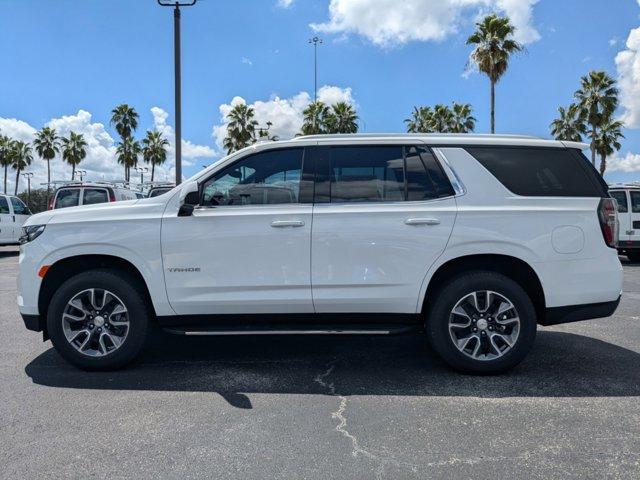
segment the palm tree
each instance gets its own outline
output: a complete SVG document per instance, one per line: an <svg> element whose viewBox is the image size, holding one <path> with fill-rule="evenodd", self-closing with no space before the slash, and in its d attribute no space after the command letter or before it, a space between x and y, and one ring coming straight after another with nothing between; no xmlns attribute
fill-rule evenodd
<svg viewBox="0 0 640 480"><path fill-rule="evenodd" d="M337 102L331 106L330 111L324 118L324 126L327 133L341 133L346 134L353 133L357 133L358 127L357 123L358 117L353 106L345 102Z"/></svg>
<svg viewBox="0 0 640 480"><path fill-rule="evenodd" d="M325 129L327 117L330 113L330 108L321 101L317 101L309 104L307 108L303 112L303 124L301 130L302 135L322 134L327 133Z"/></svg>
<svg viewBox="0 0 640 480"><path fill-rule="evenodd" d="M453 115L451 111L447 105L438 104L434 106L432 118L431 127L433 132L440 133L449 133L453 120Z"/></svg>
<svg viewBox="0 0 640 480"><path fill-rule="evenodd" d="M115 128L121 139L120 145L125 149L134 144L131 141L127 142L127 139L131 139L138 126L139 115L134 108L126 104L121 104L112 110L112 116L110 122ZM129 182L130 167L127 162L125 165L125 180ZM135 154L132 152L123 152L124 157L129 159ZM137 154L136 156L136 164L137 162Z"/></svg>
<svg viewBox="0 0 640 480"><path fill-rule="evenodd" d="M429 133L433 132L432 128L433 116L433 110L429 107L414 107L411 118L408 118L403 121L407 124L407 133Z"/></svg>
<svg viewBox="0 0 640 480"><path fill-rule="evenodd" d="M591 141L592 164L595 165L596 155L596 142L598 135L597 129L615 110L618 104L618 90L616 87L616 81L603 71L591 71L589 74L581 78L581 88L575 92L575 98L579 101L580 107L586 111L587 121L591 128L589 134Z"/></svg>
<svg viewBox="0 0 640 480"><path fill-rule="evenodd" d="M78 134L70 130L69 137L64 137L61 139L62 143L62 157L65 162L72 166L72 175L71 180L75 180L75 173L76 167L86 156L86 151L87 143L82 134Z"/></svg>
<svg viewBox="0 0 640 480"><path fill-rule="evenodd" d="M4 193L7 194L7 178L8 168L11 164L11 154L10 156L13 140L9 137L4 135L0 135L0 166L4 167Z"/></svg>
<svg viewBox="0 0 640 480"><path fill-rule="evenodd" d="M491 133L495 133L495 85L506 72L509 64L510 56L514 53L521 51L523 47L512 38L515 30L508 17L502 17L492 13L476 24L477 30L466 40L468 45L473 44L475 47L470 57L477 66L479 70L487 75L490 81L491 89L490 97L491 111L490 117Z"/></svg>
<svg viewBox="0 0 640 480"><path fill-rule="evenodd" d="M603 176L606 169L606 158L621 148L620 139L625 138L621 131L624 126L623 122L614 120L609 116L600 126L600 130L596 139L595 146L596 152L601 156L600 172Z"/></svg>
<svg viewBox="0 0 640 480"><path fill-rule="evenodd" d="M40 131L36 133L36 137L33 143L36 151L40 158L46 160L47 164L47 203L49 198L51 177L50 176L50 162L59 151L60 144L55 129L48 127L43 127Z"/></svg>
<svg viewBox="0 0 640 480"><path fill-rule="evenodd" d="M123 141L118 143L116 149L117 161L125 167L125 179L128 183L130 179L130 172L131 168L137 166L138 158L142 152L142 149L140 143L131 137L125 137Z"/></svg>
<svg viewBox="0 0 640 480"><path fill-rule="evenodd" d="M586 118L586 112L578 104L572 104L566 109L559 107L558 109L559 117L550 124L551 133L556 140L562 140L580 142L582 141L582 135L586 135L587 131L585 122Z"/></svg>
<svg viewBox="0 0 640 480"><path fill-rule="evenodd" d="M454 102L451 110L452 116L452 121L450 131L453 133L469 133L474 131L475 127L476 118L472 116L472 108L471 104L461 104Z"/></svg>
<svg viewBox="0 0 640 480"><path fill-rule="evenodd" d="M33 157L31 146L27 143L22 141L13 141L10 153L11 164L12 168L16 170L16 178L14 195L17 195L20 172L29 165L31 164Z"/></svg>
<svg viewBox="0 0 640 480"><path fill-rule="evenodd" d="M147 135L142 142L143 146L142 153L144 161L151 164L152 168L151 173L151 182L154 182L154 174L155 166L163 164L167 158L167 149L169 145L168 140L163 137L161 131L147 131Z"/></svg>
<svg viewBox="0 0 640 480"><path fill-rule="evenodd" d="M228 113L226 118L230 121L227 126L227 135L224 140L223 145L229 154L254 143L256 126L258 123L254 118L255 112L253 108L243 104L238 104Z"/></svg>

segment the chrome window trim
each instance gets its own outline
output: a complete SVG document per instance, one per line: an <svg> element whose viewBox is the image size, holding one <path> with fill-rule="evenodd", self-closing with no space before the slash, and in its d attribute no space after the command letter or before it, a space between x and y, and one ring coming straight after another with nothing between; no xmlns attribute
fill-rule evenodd
<svg viewBox="0 0 640 480"><path fill-rule="evenodd" d="M454 196L460 196L466 194L467 190L464 184L453 168L449 163L443 151L438 147L430 147L436 157L439 161L453 188L455 193Z"/></svg>

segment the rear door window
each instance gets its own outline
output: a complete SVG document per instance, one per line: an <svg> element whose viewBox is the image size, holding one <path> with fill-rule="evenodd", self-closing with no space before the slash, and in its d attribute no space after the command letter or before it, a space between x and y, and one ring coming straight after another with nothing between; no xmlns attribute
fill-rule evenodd
<svg viewBox="0 0 640 480"><path fill-rule="evenodd" d="M83 195L83 205L106 203L108 202L108 194L107 190L103 189L91 188L85 188Z"/></svg>
<svg viewBox="0 0 640 480"><path fill-rule="evenodd" d="M640 191L630 191L631 204L631 208L633 213L640 213Z"/></svg>
<svg viewBox="0 0 640 480"><path fill-rule="evenodd" d="M0 214L10 214L9 206L7 201L6 197L4 197L0 196Z"/></svg>
<svg viewBox="0 0 640 480"><path fill-rule="evenodd" d="M590 170L581 156L568 149L556 148L528 147L466 147L467 151L498 179L505 187L515 194L525 196L595 197L605 196L606 192L596 177L597 173Z"/></svg>
<svg viewBox="0 0 640 480"><path fill-rule="evenodd" d="M56 209L77 206L79 205L80 188L68 188L66 189L61 189L58 191L54 208Z"/></svg>
<svg viewBox="0 0 640 480"><path fill-rule="evenodd" d="M625 191L611 191L610 193L611 197L617 201L618 207L618 213L628 213L628 205L626 193Z"/></svg>

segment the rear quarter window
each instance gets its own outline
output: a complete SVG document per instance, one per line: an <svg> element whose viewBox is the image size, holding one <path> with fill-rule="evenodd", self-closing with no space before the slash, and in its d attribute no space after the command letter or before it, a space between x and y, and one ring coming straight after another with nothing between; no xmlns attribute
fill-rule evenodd
<svg viewBox="0 0 640 480"><path fill-rule="evenodd" d="M621 213L628 213L628 204L626 195L625 191L611 191L610 193L611 197L617 201L618 207L618 211Z"/></svg>
<svg viewBox="0 0 640 480"><path fill-rule="evenodd" d="M466 150L509 190L517 195L528 196L594 197L602 197L607 195L597 177L597 172L591 169L580 154L569 149L557 148L511 147L486 147L466 147Z"/></svg>
<svg viewBox="0 0 640 480"><path fill-rule="evenodd" d="M78 206L79 202L80 190L79 188L69 188L58 190L54 207L56 209L69 207Z"/></svg>

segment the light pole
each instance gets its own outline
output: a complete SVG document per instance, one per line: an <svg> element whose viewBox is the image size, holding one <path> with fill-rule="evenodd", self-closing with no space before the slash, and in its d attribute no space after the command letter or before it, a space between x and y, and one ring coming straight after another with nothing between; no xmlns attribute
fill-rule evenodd
<svg viewBox="0 0 640 480"><path fill-rule="evenodd" d="M317 36L312 37L314 38L309 39L309 43L314 45L314 103L318 102L317 101L317 48L318 44L322 44L323 40ZM315 118L314 121L315 123Z"/></svg>
<svg viewBox="0 0 640 480"><path fill-rule="evenodd" d="M175 101L175 163L176 185L180 184L182 175L181 148L181 54L180 27L180 7L186 7L195 5L198 0L190 0L181 2L174 0L157 0L159 5L165 7L174 7L174 45L175 91L174 97Z"/></svg>
<svg viewBox="0 0 640 480"><path fill-rule="evenodd" d="M80 176L80 182L82 182L84 177L87 173L85 170L76 170L76 172L75 173Z"/></svg>
<svg viewBox="0 0 640 480"><path fill-rule="evenodd" d="M147 173L148 171L148 167L136 167L136 169L140 174L140 187L141 191L142 191L144 180L144 173Z"/></svg>
<svg viewBox="0 0 640 480"><path fill-rule="evenodd" d="M30 197L31 193L31 178L35 175L31 172L26 172L22 174L24 178L27 178L28 187L27 192L27 206L30 210L31 208L31 201Z"/></svg>

